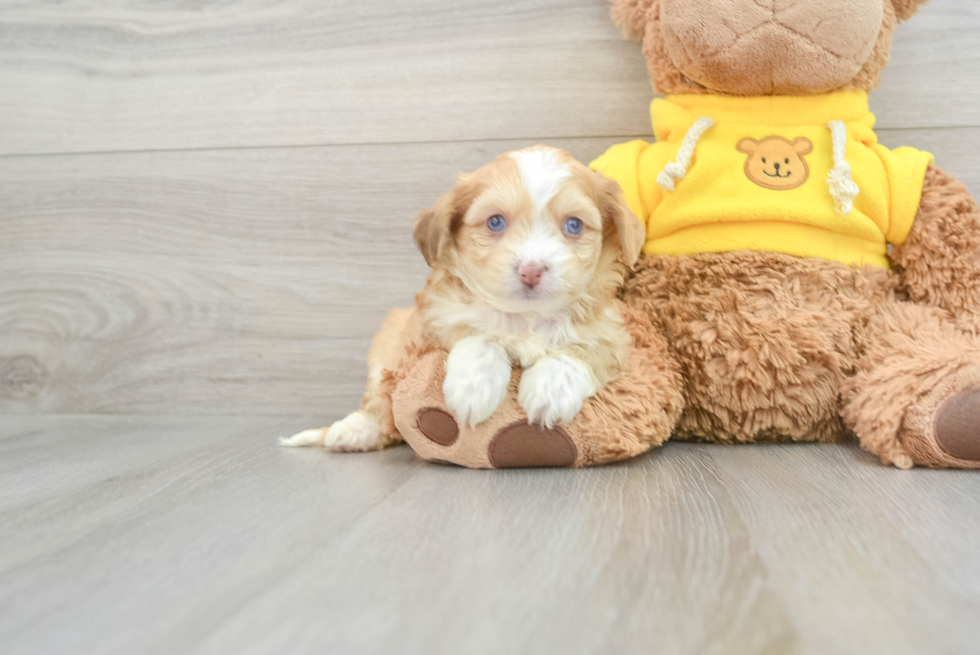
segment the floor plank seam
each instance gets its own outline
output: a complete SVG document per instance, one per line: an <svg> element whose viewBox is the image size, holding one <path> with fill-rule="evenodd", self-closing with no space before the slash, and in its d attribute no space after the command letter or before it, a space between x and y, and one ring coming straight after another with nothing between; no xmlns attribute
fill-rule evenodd
<svg viewBox="0 0 980 655"><path fill-rule="evenodd" d="M634 134L577 135L525 136L409 141L378 141L295 144L225 146L213 146L127 150L43 152L35 153L0 153L0 160L76 156L101 156L214 152L237 151L290 150L333 148L452 145L472 143L547 142L558 141L604 139L644 139L652 142L655 138L653 134ZM938 131L980 129L980 125L944 125L934 126L881 127L876 129L876 133L940 130Z"/></svg>

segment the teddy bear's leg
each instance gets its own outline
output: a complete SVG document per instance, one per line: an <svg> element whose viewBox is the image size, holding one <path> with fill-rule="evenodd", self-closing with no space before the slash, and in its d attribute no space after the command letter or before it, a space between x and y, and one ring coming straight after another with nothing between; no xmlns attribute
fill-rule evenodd
<svg viewBox="0 0 980 655"><path fill-rule="evenodd" d="M765 441L843 441L847 435L840 417L840 386L854 368L853 317L867 306L869 299L892 289L883 282L893 276L885 270L875 274L883 281L870 283L866 273L839 264L770 253L741 252L682 257L646 256L626 285L626 301L662 324L684 374L686 407L674 438L733 443Z"/></svg>
<svg viewBox="0 0 980 655"><path fill-rule="evenodd" d="M884 462L903 468L919 465L934 467L980 468L980 336L958 330L951 314L940 309L911 303L884 303L875 314L855 328L860 352L856 374L845 382L842 391L842 415L846 425L856 434L864 448L880 456Z"/></svg>
<svg viewBox="0 0 980 655"><path fill-rule="evenodd" d="M461 422L446 405L441 389L441 383L444 378L444 357L439 353L421 359L406 380L400 384L394 395L394 412L399 431L420 457L431 461L456 464L472 468L557 467L583 466L587 464L575 430L567 426L557 426L551 429L529 424L516 399L519 372L515 370L507 396L491 417L474 427Z"/></svg>
<svg viewBox="0 0 980 655"><path fill-rule="evenodd" d="M491 417L474 427L463 425L446 405L442 390L445 373L446 352L436 350L423 355L402 378L392 392L394 421L400 434L422 458L433 461L456 464L472 468L551 467L581 467L626 459L640 454L668 439L683 409L682 383L679 366L669 353L665 337L639 312L623 308L626 325L633 338L629 372L612 382L586 401L578 414L571 422L549 429L530 424L518 401L518 389L521 371L514 369L507 395Z"/></svg>
<svg viewBox="0 0 980 655"><path fill-rule="evenodd" d="M960 328L973 331L980 326L980 209L964 185L935 166L930 166L927 171L919 210L911 232L903 244L894 248L891 255L899 270L901 281L900 291L904 291L913 302L944 308L953 313Z"/></svg>

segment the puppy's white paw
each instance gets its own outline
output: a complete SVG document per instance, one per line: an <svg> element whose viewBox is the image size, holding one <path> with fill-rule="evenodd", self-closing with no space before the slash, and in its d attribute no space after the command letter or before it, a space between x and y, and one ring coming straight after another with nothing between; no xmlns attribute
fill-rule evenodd
<svg viewBox="0 0 980 655"><path fill-rule="evenodd" d="M384 447L385 441L380 429L380 424L376 418L362 411L357 411L334 423L330 427L303 431L289 438L280 440L281 444L287 446L305 446L322 444L327 450L339 452L358 452L378 450Z"/></svg>
<svg viewBox="0 0 980 655"><path fill-rule="evenodd" d="M524 371L520 383L518 399L521 406L526 412L531 423L539 423L549 428L559 423L566 423L572 420L581 409L584 399L593 396L596 390L588 371L584 365L567 356L559 358L545 358Z"/></svg>
<svg viewBox="0 0 980 655"><path fill-rule="evenodd" d="M334 423L326 432L323 445L327 450L342 452L357 452L378 450L384 447L384 439L380 429L380 424L376 418L362 411L357 411Z"/></svg>
<svg viewBox="0 0 980 655"><path fill-rule="evenodd" d="M503 347L497 344L490 343L479 337L469 337L458 342L452 349L446 362L446 375L443 388L446 404L456 415L457 420L464 425L475 426L490 417L506 396L511 377L511 364Z"/></svg>

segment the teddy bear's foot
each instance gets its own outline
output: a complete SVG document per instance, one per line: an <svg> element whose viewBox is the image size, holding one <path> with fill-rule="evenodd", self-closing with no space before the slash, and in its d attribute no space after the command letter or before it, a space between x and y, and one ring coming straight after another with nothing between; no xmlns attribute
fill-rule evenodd
<svg viewBox="0 0 980 655"><path fill-rule="evenodd" d="M475 426L464 425L447 406L442 392L447 352L432 348L415 354L396 372L385 379L390 390L393 423L399 434L423 459L473 468L546 467L581 467L628 459L659 445L668 438L680 415L683 405L679 367L667 355L667 342L643 314L623 307L627 327L634 337L630 372L612 382L584 403L572 420L549 429L530 422L518 399L521 370L513 370L507 395L491 417Z"/></svg>
<svg viewBox="0 0 980 655"><path fill-rule="evenodd" d="M890 302L881 305L862 327L860 346L864 353L856 375L846 380L842 388L842 416L847 426L860 440L862 447L880 456L883 462L906 469L916 465L937 468L980 468L980 335L960 330L945 310L906 302Z"/></svg>
<svg viewBox="0 0 980 655"><path fill-rule="evenodd" d="M498 431L491 441L488 450L489 459L494 468L531 467L569 467L575 464L578 454L576 444L563 429L559 427L549 429L538 425L532 425L524 421L516 421Z"/></svg>
<svg viewBox="0 0 980 655"><path fill-rule="evenodd" d="M550 467L583 467L631 458L646 451L667 439L680 411L680 402L664 403L655 384L639 385L627 378L618 380L586 401L581 412L570 422L549 429L537 424L530 424L517 399L517 384L519 372L515 371L509 394L491 418L474 427L462 424L445 405L441 390L444 354L436 352L423 357L412 369L408 384L402 382L393 395L394 421L400 435L423 459L473 468Z"/></svg>
<svg viewBox="0 0 980 655"><path fill-rule="evenodd" d="M437 445L447 447L455 443L459 435L459 427L452 415L447 410L431 407L427 407L418 411L416 418L416 426L422 435Z"/></svg>
<svg viewBox="0 0 980 655"><path fill-rule="evenodd" d="M935 437L938 447L953 458L980 463L980 387L973 387L957 393L945 401L937 413L935 425Z"/></svg>
<svg viewBox="0 0 980 655"><path fill-rule="evenodd" d="M578 459L578 449L575 442L562 427L548 428L530 424L523 418L509 422L499 419L482 423L474 428L466 427L462 429L449 411L440 407L426 406L416 411L414 425L401 426L403 435L423 458L440 463L454 463L476 468L553 467L574 467Z"/></svg>
<svg viewBox="0 0 980 655"><path fill-rule="evenodd" d="M501 427L491 438L486 452L487 462L494 468L533 467L569 467L575 464L578 453L575 443L562 428L548 429L538 425L532 425L523 419ZM453 416L441 408L427 407L417 411L416 420L417 431L438 447L449 448L459 439L460 430Z"/></svg>
<svg viewBox="0 0 980 655"><path fill-rule="evenodd" d="M968 369L946 380L909 409L906 415L901 436L902 446L916 463L932 467L980 468L980 370Z"/></svg>

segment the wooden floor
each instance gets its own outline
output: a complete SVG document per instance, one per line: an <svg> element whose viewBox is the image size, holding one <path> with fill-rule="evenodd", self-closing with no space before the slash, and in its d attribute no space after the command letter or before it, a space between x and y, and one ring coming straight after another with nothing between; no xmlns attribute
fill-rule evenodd
<svg viewBox="0 0 980 655"><path fill-rule="evenodd" d="M974 654L980 641L980 556L980 476L968 472L896 471L855 448L817 445L738 447L673 444L639 460L597 469L476 471L421 463L406 446L375 454L328 456L319 451L275 448L269 439L305 427L312 418L126 417L20 417L3 418L0 445L0 647L8 653L628 653L927 653Z"/></svg>
<svg viewBox="0 0 980 655"><path fill-rule="evenodd" d="M333 420L355 406L364 379L367 342L388 307L409 303L427 273L410 237L411 218L452 185L453 176L512 148L546 141L587 161L618 141L650 136L647 108L651 95L641 48L620 38L603 0L263 0L47 3L0 0L0 653L720 653L967 653L980 651L980 475L954 471L896 471L851 446L716 447L674 443L637 461L593 470L480 472L423 464L406 447L359 457L277 448L275 438ZM884 144L932 150L939 165L980 190L980 2L935 0L896 33L893 60L872 100Z"/></svg>

